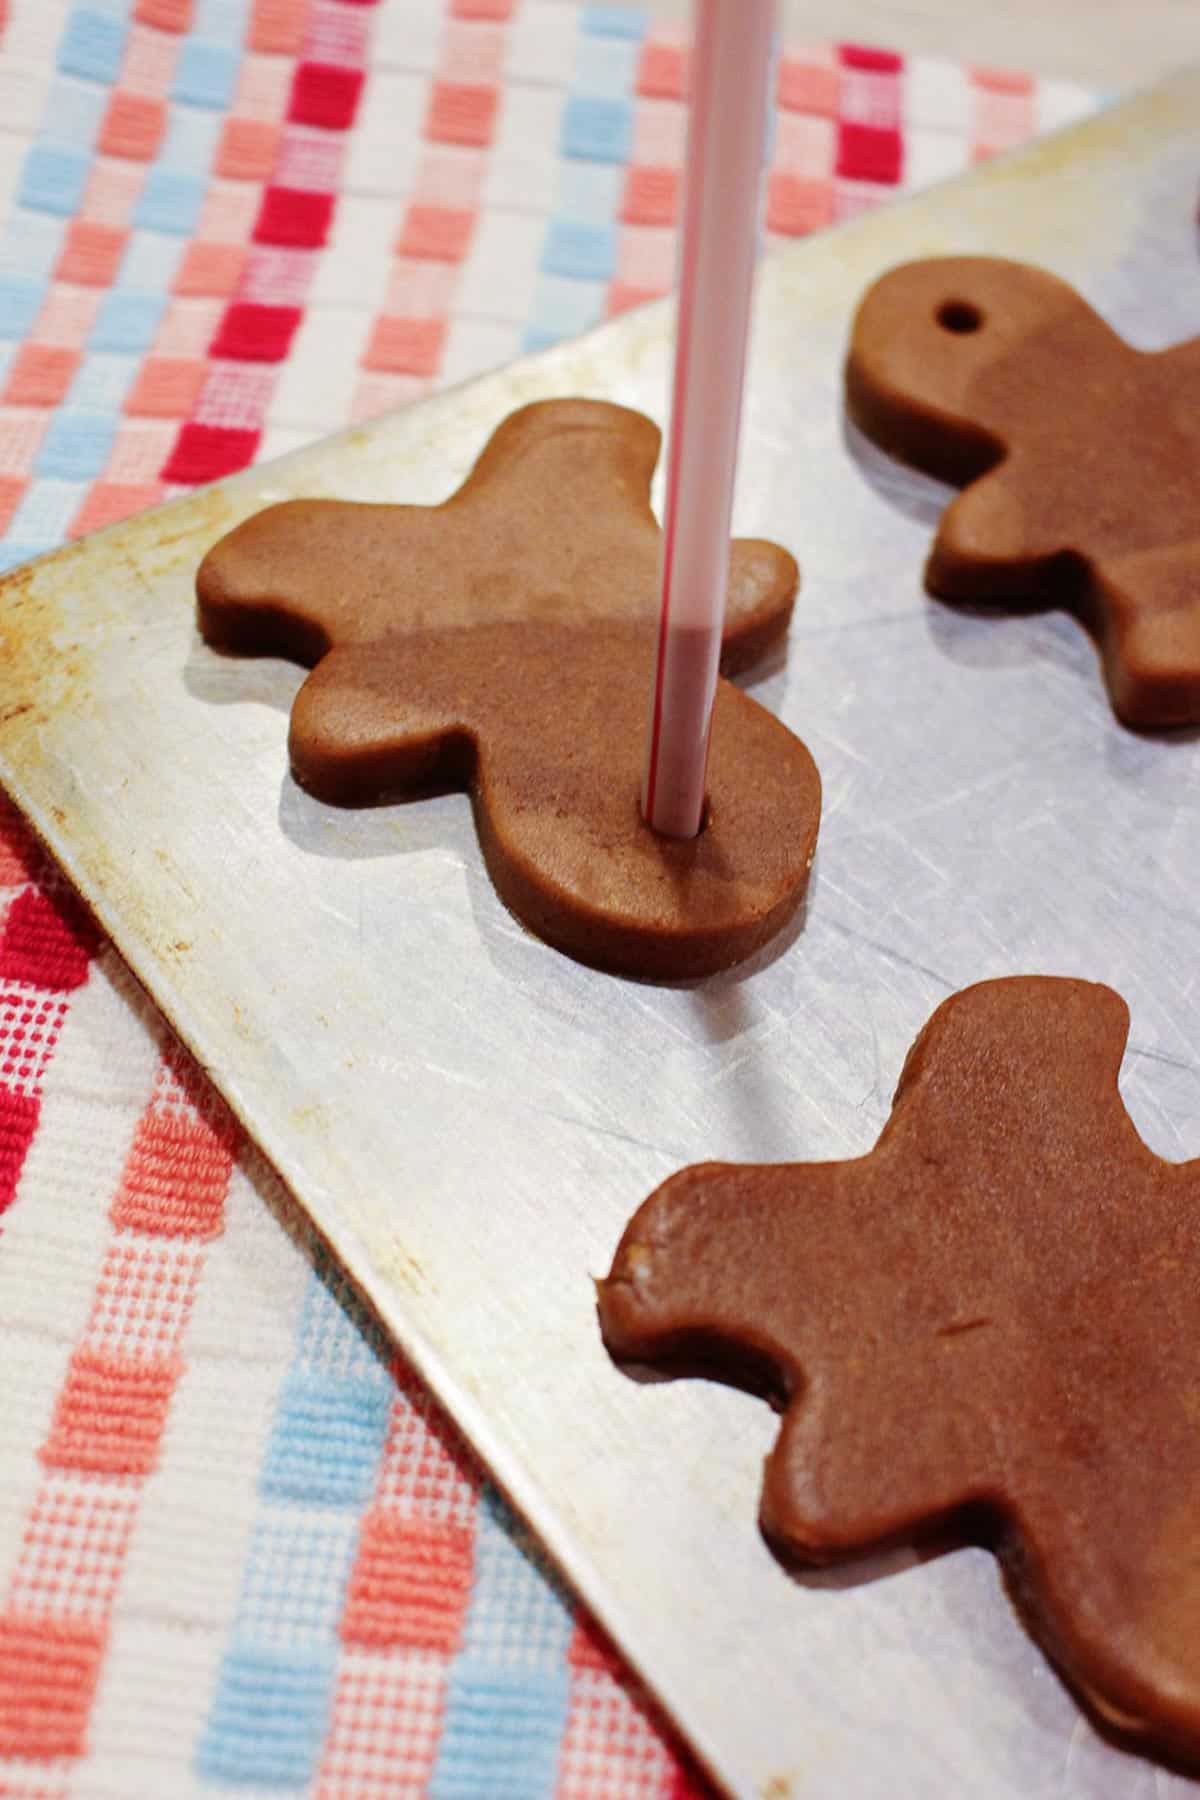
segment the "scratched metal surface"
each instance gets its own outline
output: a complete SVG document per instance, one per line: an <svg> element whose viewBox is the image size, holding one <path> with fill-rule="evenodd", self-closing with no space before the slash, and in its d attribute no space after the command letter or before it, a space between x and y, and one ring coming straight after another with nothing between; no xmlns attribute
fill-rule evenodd
<svg viewBox="0 0 1200 1800"><path fill-rule="evenodd" d="M977 249L1029 257L1069 277L1145 347L1200 330L1196 219L1200 79L1193 74L1007 163L780 256L763 273L737 524L793 547L805 580L786 655L756 689L808 742L824 773L826 807L806 926L753 967L685 989L634 985L584 971L529 938L502 909L481 870L465 798L347 815L311 802L286 774L285 714L301 676L285 664L221 661L194 637L191 580L200 553L239 517L289 494L434 501L459 481L489 430L515 403L580 391L663 413L669 321L660 309L111 530L11 578L0 594L0 775L421 1368L720 1779L739 1796L1162 1796L1185 1784L1100 1742L1012 1616L990 1555L968 1550L923 1565L901 1556L837 1579L790 1580L755 1531L758 1470L776 1425L762 1404L700 1383L637 1387L610 1368L595 1332L590 1276L604 1271L624 1220L662 1176L695 1158L838 1158L870 1147L910 1040L945 993L986 976L1039 971L1104 978L1129 998L1134 1024L1123 1089L1143 1134L1166 1156L1199 1153L1200 744L1136 739L1113 723L1088 640L1065 618L981 619L943 609L923 597L918 574L940 495L846 438L839 405L839 368L851 307L879 270L916 254Z"/></svg>

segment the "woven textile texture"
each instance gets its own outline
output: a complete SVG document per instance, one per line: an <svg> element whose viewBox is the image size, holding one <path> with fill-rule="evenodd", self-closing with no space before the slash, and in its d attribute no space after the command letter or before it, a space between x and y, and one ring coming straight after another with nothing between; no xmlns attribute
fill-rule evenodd
<svg viewBox="0 0 1200 1800"><path fill-rule="evenodd" d="M701 1790L626 1673L561 1588L408 1369L400 1365L299 1217L0 801L0 1746L0 1794L16 1800L153 1800L194 1795L501 1800L681 1800ZM551 0L0 0L0 554L6 567L201 482L574 333L671 285L685 123L686 46L635 9ZM1086 111L1092 97L1067 85L863 48L782 48L765 210L771 239L813 231Z"/></svg>

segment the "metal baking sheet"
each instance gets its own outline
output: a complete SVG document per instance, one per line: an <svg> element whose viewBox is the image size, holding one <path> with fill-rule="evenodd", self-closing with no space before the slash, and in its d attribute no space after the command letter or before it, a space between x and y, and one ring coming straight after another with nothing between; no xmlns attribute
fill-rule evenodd
<svg viewBox="0 0 1200 1800"><path fill-rule="evenodd" d="M877 272L919 254L981 250L1032 259L1068 277L1143 348L1200 332L1198 76L1192 72L1006 162L778 255L762 271L736 527L789 545L805 574L786 654L755 690L809 743L825 778L825 812L806 923L749 967L695 986L644 986L587 972L527 936L499 904L481 867L465 797L346 814L306 799L286 773L285 716L301 675L287 664L221 660L195 637L191 582L202 551L253 509L295 494L434 502L459 482L491 428L517 403L559 393L603 395L663 417L670 320L659 308L107 531L11 576L0 591L0 774L128 958L548 1546L728 1790L743 1796L1167 1796L1188 1784L1099 1740L1013 1616L991 1555L968 1549L921 1564L906 1555L809 1580L786 1576L755 1531L759 1468L777 1424L760 1402L700 1382L640 1387L613 1371L597 1339L592 1289L629 1214L659 1180L687 1160L850 1157L874 1142L908 1043L945 993L1011 971L1074 974L1112 982L1133 1007L1123 1092L1151 1146L1172 1158L1199 1153L1200 743L1133 737L1112 720L1090 641L1065 617L983 618L925 598L919 572L942 494L856 443L840 411L840 367L851 308Z"/></svg>

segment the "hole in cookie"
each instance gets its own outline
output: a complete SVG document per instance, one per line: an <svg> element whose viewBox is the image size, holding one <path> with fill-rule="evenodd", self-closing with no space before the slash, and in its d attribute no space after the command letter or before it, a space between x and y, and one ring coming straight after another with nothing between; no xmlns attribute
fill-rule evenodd
<svg viewBox="0 0 1200 1800"><path fill-rule="evenodd" d="M969 302L958 300L950 300L943 303L936 313L937 321L943 328L957 334L967 334L979 330L983 323L983 316L979 308Z"/></svg>

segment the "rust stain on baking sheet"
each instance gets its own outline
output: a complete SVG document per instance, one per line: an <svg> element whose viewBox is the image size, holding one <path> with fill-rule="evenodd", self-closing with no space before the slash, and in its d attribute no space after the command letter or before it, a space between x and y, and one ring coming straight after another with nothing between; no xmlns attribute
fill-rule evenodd
<svg viewBox="0 0 1200 1800"><path fill-rule="evenodd" d="M292 1118L296 1125L305 1130L312 1129L323 1131L330 1129L332 1125L332 1117L329 1109L324 1102L314 1099L298 1107L292 1109Z"/></svg>
<svg viewBox="0 0 1200 1800"><path fill-rule="evenodd" d="M12 572L0 584L0 743L9 748L22 740L31 747L36 740L36 732L52 715L83 694L84 666L77 644L64 643L64 616L50 595L40 565L27 565Z"/></svg>
<svg viewBox="0 0 1200 1800"><path fill-rule="evenodd" d="M795 1792L793 1784L794 1776L790 1774L779 1774L769 1778L761 1790L761 1800L791 1800Z"/></svg>
<svg viewBox="0 0 1200 1800"><path fill-rule="evenodd" d="M420 1260L401 1245L394 1241L387 1246L376 1251L373 1259L380 1273L388 1282L405 1288L418 1297L432 1290L424 1267Z"/></svg>

